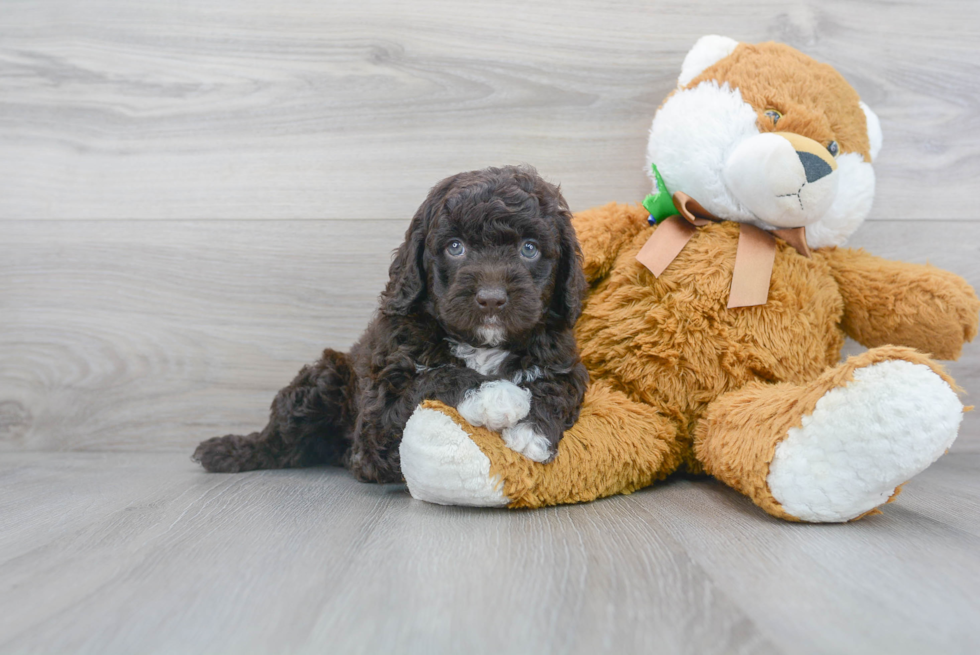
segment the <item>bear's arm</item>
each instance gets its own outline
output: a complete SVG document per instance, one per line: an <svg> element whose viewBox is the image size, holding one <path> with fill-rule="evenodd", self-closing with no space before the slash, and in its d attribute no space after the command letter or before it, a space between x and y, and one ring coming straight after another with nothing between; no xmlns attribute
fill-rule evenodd
<svg viewBox="0 0 980 655"><path fill-rule="evenodd" d="M610 271L621 248L630 241L642 230L648 227L647 219L649 214L642 206L611 203L606 205L576 213L573 217L572 222L583 253L583 266L587 281L592 284L604 278Z"/></svg>
<svg viewBox="0 0 980 655"><path fill-rule="evenodd" d="M930 265L920 265L883 259L859 250L837 248L819 251L831 267L845 303L842 327L847 335L869 348L889 344L912 347L941 359L957 359L963 344L976 336L980 319L980 301L971 286L961 277Z"/></svg>

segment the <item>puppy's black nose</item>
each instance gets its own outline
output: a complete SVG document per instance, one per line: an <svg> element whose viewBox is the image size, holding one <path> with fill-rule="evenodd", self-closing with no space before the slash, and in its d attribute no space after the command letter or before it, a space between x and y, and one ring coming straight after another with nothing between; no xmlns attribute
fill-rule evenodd
<svg viewBox="0 0 980 655"><path fill-rule="evenodd" d="M484 310L499 310L506 304L508 299L506 291L500 287L493 287L489 288L481 288L476 295L476 303Z"/></svg>

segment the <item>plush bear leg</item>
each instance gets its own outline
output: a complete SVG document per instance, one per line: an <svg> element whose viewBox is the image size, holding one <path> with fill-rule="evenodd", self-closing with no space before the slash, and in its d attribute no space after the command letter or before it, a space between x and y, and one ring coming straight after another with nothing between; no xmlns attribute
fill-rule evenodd
<svg viewBox="0 0 980 655"><path fill-rule="evenodd" d="M537 463L507 448L499 435L484 428L471 427L453 408L429 400L418 407L406 426L400 448L400 459L403 474L413 497L433 503L481 506L538 507L558 504L584 502L619 493L629 493L667 475L680 465L682 448L673 425L649 406L630 401L627 396L596 383L587 392L579 420L560 442L556 458L548 464Z"/></svg>
<svg viewBox="0 0 980 655"><path fill-rule="evenodd" d="M948 449L956 437L963 411L954 381L926 356L908 348L884 346L850 358L806 385L755 383L717 398L710 406L695 431L695 454L708 472L749 497L769 514L789 520L815 522L843 522L862 517L893 498L903 483L929 466Z"/></svg>

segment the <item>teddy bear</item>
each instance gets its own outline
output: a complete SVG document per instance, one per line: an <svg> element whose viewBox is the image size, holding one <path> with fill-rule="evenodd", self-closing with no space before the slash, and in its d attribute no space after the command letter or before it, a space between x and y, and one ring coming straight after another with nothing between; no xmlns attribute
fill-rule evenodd
<svg viewBox="0 0 980 655"><path fill-rule="evenodd" d="M453 408L428 400L417 408L405 428L400 448L402 470L411 496L428 502L491 507L532 508L633 492L679 471L714 476L772 516L792 521L844 522L870 515L895 498L903 484L938 459L955 441L964 409L955 382L934 359L955 359L978 331L980 300L964 279L934 267L886 260L841 246L869 213L874 193L873 162L883 144L879 120L837 71L782 43L743 44L725 37L707 35L686 55L676 88L656 111L646 153L655 191L639 205L610 204L575 214L574 222L589 288L575 334L591 379L578 422L564 434L554 461L540 465L507 448L498 434L467 423ZM846 335L869 349L840 362Z"/></svg>

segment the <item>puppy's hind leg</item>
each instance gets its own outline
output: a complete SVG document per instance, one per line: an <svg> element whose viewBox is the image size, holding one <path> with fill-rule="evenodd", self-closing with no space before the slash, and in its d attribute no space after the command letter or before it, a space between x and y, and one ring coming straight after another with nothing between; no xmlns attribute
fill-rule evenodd
<svg viewBox="0 0 980 655"><path fill-rule="evenodd" d="M211 472L239 472L259 469L290 468L339 463L350 444L349 436L355 420L354 404L356 380L347 355L327 348L317 363L304 367L290 384L278 392L272 404L269 423L262 431L243 436L229 435L208 439L199 444L192 457Z"/></svg>

